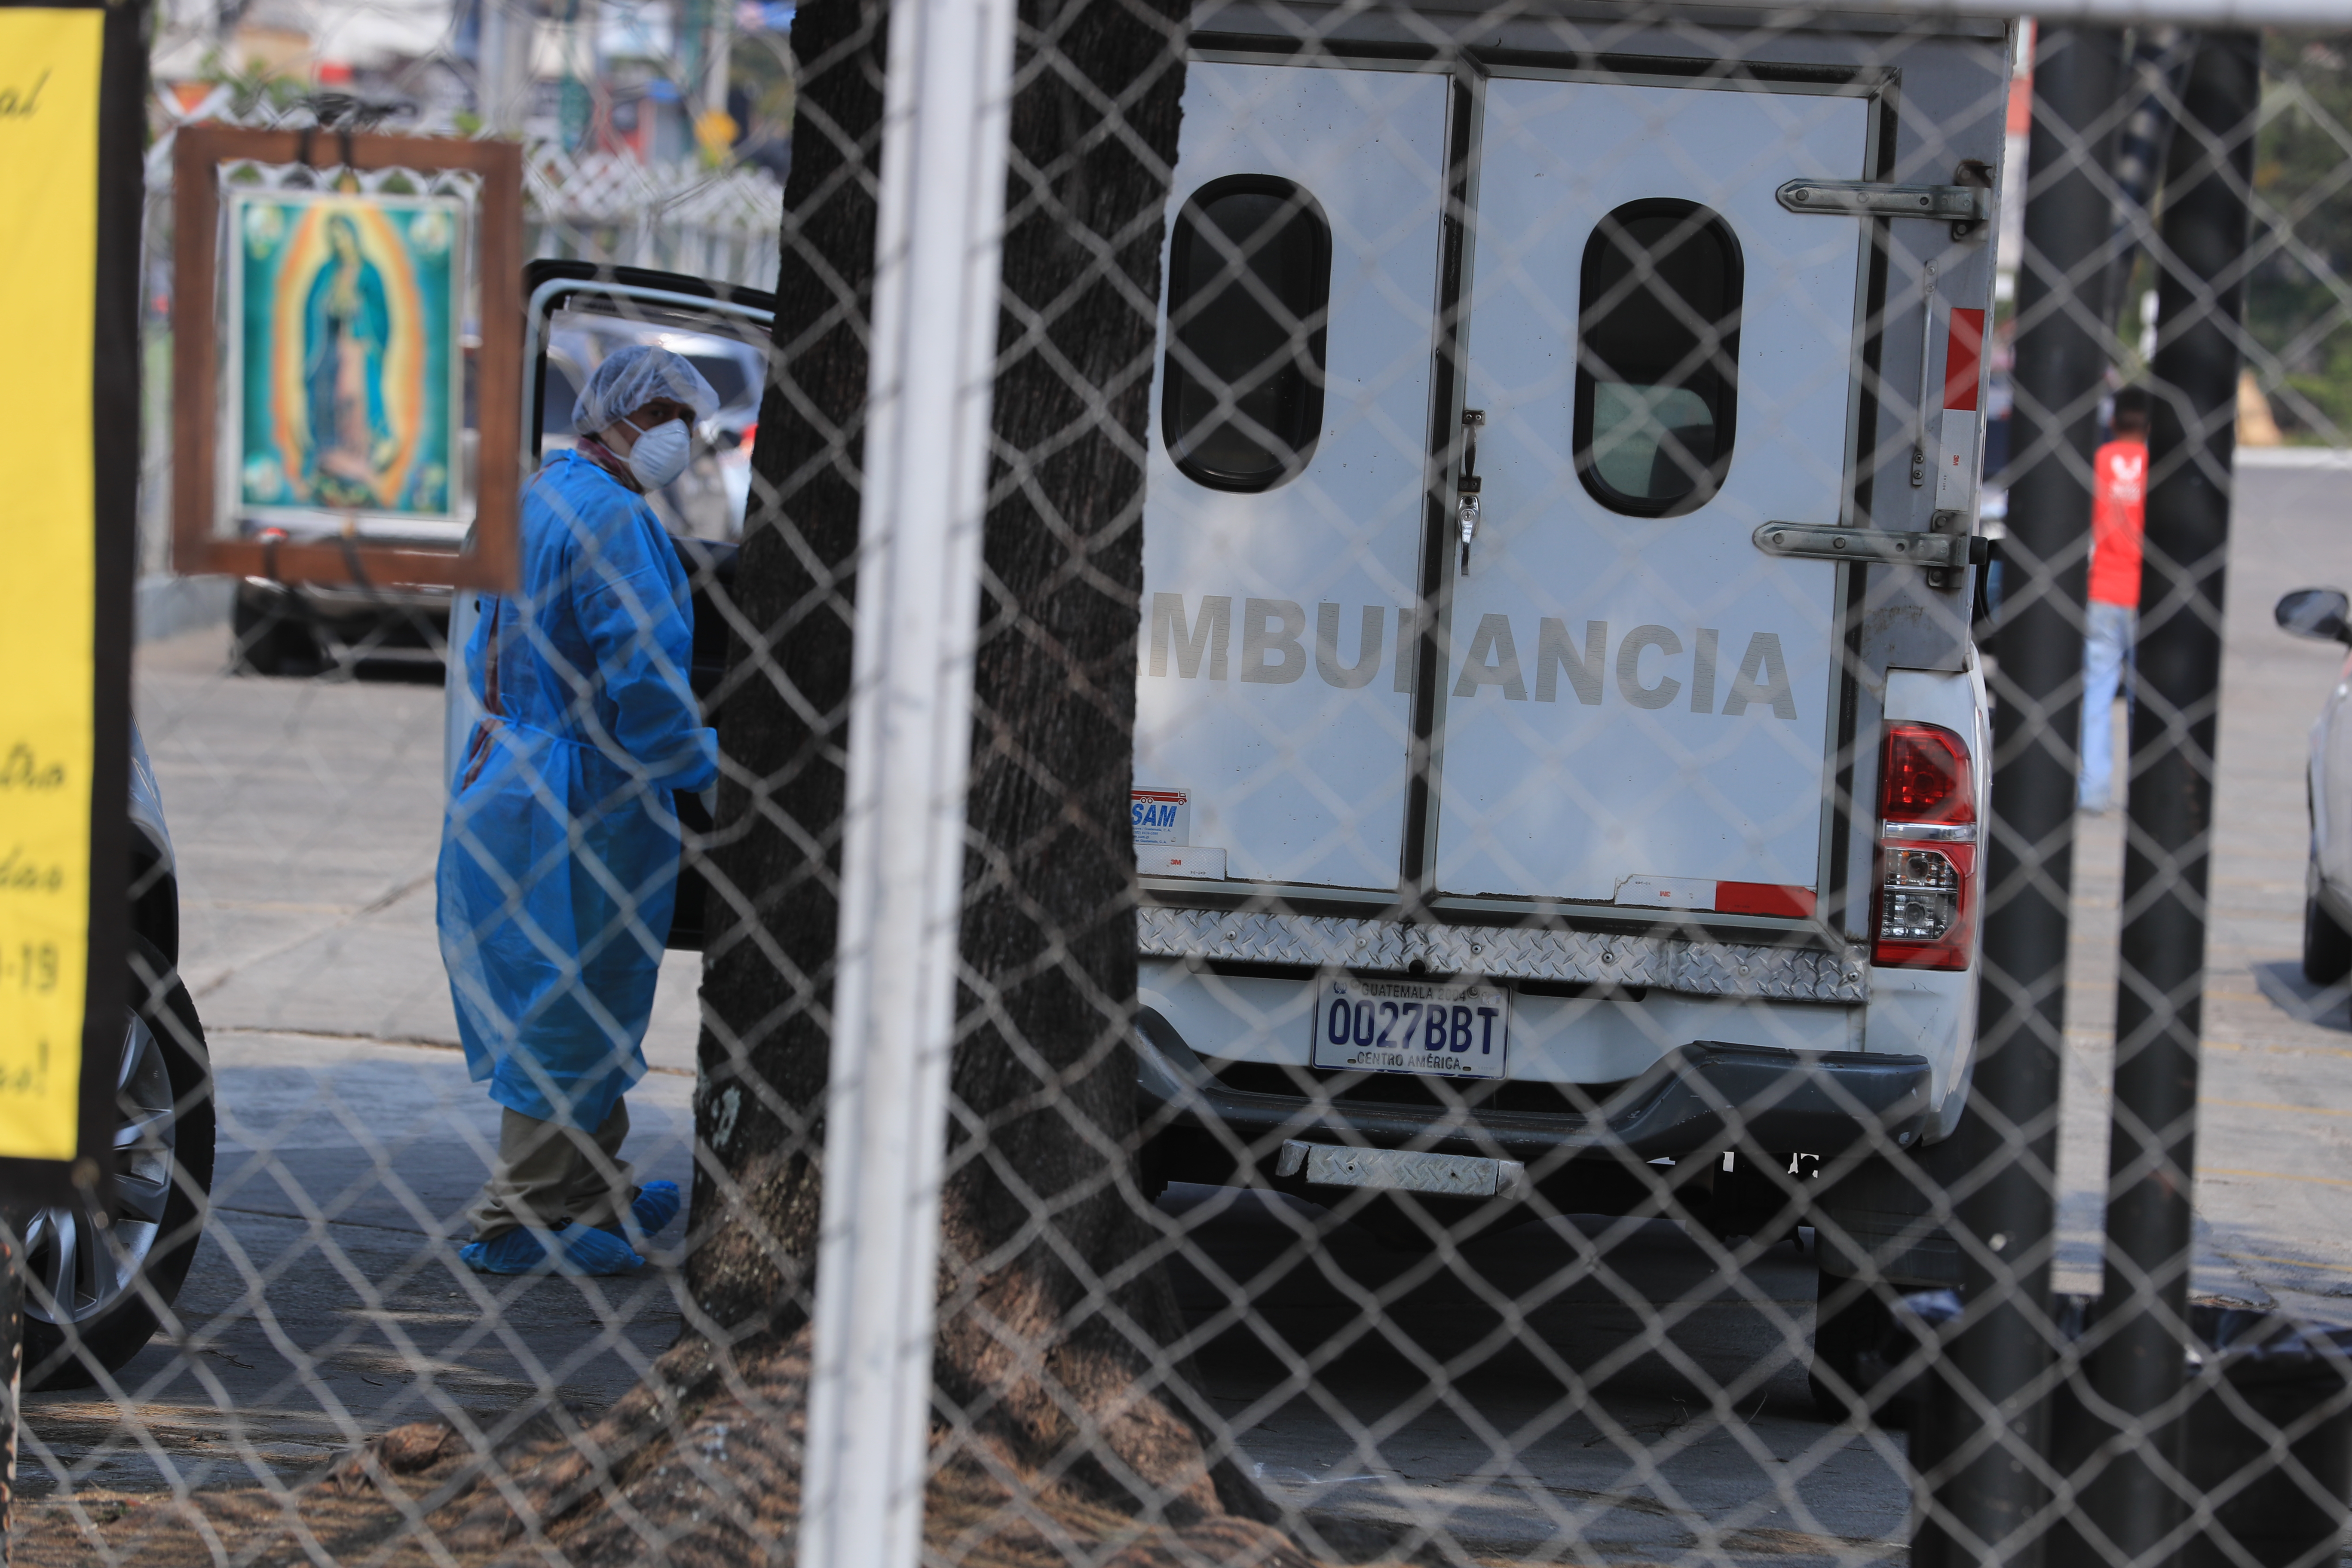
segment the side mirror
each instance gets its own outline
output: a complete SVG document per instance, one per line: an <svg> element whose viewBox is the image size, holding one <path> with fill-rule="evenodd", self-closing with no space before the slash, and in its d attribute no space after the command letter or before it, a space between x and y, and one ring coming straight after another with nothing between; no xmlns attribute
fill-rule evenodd
<svg viewBox="0 0 2352 1568"><path fill-rule="evenodd" d="M2279 599L2273 614L2277 626L2288 634L2313 640L2347 641L2347 615L2352 615L2352 603L2343 592L2332 589L2308 588L2292 591Z"/></svg>

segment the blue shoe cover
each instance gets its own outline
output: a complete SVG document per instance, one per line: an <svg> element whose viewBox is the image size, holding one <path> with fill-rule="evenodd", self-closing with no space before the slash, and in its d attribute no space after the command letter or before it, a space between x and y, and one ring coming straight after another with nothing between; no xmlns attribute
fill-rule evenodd
<svg viewBox="0 0 2352 1568"><path fill-rule="evenodd" d="M557 1230L562 1242L556 1272L604 1277L629 1272L642 1267L645 1260L624 1241L597 1227L573 1226L567 1224ZM520 1275L547 1269L548 1254L539 1237L529 1229L517 1227L488 1242L474 1242L460 1249L459 1260L478 1272L501 1275Z"/></svg>
<svg viewBox="0 0 2352 1568"><path fill-rule="evenodd" d="M631 1205L632 1217L638 1228L646 1238L657 1235L674 1220L682 1207L683 1199L677 1183L664 1180L645 1184Z"/></svg>
<svg viewBox="0 0 2352 1568"><path fill-rule="evenodd" d="M524 1274L543 1267L547 1260L546 1249L537 1236L528 1229L518 1226L487 1242L478 1241L462 1247L458 1255L461 1261L477 1272L503 1275Z"/></svg>
<svg viewBox="0 0 2352 1568"><path fill-rule="evenodd" d="M562 1272L592 1276L608 1276L631 1272L642 1267L645 1261L627 1243L595 1226L570 1225L562 1234L562 1254L560 1267Z"/></svg>

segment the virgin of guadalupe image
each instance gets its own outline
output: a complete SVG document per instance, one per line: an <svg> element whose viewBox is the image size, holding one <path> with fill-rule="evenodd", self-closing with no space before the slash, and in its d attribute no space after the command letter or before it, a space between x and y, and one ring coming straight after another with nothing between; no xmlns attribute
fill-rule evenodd
<svg viewBox="0 0 2352 1568"><path fill-rule="evenodd" d="M383 283L376 267L361 254L357 227L349 216L330 216L326 229L332 258L320 269L310 289L304 312L303 365L308 444L301 469L312 500L322 505L358 508L383 504L379 479L399 453L385 416L383 380L391 322Z"/></svg>

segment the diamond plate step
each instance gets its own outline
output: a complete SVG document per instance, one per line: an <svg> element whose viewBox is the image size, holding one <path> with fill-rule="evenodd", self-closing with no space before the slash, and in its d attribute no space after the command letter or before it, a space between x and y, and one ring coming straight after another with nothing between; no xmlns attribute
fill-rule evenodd
<svg viewBox="0 0 2352 1568"><path fill-rule="evenodd" d="M1685 939L1496 926L1408 925L1396 921L1268 912L1244 913L1146 906L1139 911L1139 956L1408 973L1417 960L1429 972L1503 979L1647 986L1697 995L1857 1005L1867 1001L1866 950L1855 946L1842 953L1799 948L1689 941Z"/></svg>

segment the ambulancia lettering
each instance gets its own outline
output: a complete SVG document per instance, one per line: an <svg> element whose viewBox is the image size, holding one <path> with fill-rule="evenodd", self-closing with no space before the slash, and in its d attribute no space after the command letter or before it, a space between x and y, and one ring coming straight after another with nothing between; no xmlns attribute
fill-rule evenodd
<svg viewBox="0 0 2352 1568"><path fill-rule="evenodd" d="M1491 689L1504 700L1603 706L1613 701L1642 710L1685 709L1692 712L1738 718L1754 710L1795 722L1799 712L1786 651L1777 632L1640 624L1618 627L1593 618L1576 626L1561 616L1519 617L1488 612L1456 634L1466 637L1450 694L1456 700L1481 698ZM1396 649L1391 690L1411 690L1412 610L1390 606L1318 604L1312 615L1298 602L1256 597L1155 593L1144 649L1144 677L1280 685L1302 679L1311 667L1323 684L1346 691L1366 687L1382 664L1384 644ZM1311 657L1305 644L1311 624L1314 640Z"/></svg>

